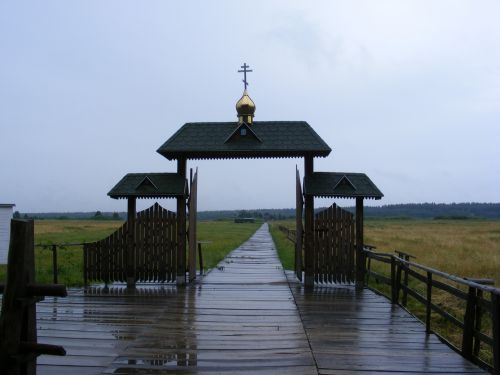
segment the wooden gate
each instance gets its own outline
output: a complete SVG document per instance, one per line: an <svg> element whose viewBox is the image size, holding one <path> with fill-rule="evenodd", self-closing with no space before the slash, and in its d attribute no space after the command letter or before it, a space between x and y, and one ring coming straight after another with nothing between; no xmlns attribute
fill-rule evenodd
<svg viewBox="0 0 500 375"><path fill-rule="evenodd" d="M114 282L126 282L126 268L127 252L132 248L134 261L135 277L136 281L151 282L157 282L174 281L176 277L176 263L177 229L176 214L163 208L156 202L153 206L137 214L135 221L132 225L128 222L108 237L102 240L84 245L84 280L86 285L91 281ZM136 245L130 247L130 241Z"/></svg>
<svg viewBox="0 0 500 375"><path fill-rule="evenodd" d="M353 214L333 204L331 207L316 214L314 226L314 273L315 281L321 283L353 283L355 280L355 223Z"/></svg>

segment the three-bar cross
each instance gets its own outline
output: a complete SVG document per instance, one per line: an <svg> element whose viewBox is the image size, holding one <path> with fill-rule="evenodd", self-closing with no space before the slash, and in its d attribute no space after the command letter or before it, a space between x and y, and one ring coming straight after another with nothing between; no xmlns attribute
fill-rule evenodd
<svg viewBox="0 0 500 375"><path fill-rule="evenodd" d="M252 70L246 69L250 67L250 66L245 63L244 64L244 65L240 67L244 70L238 70L238 72L243 73L244 73L244 77L243 81L245 89L246 90L248 85L246 73L247 75L247 72L252 72Z"/></svg>

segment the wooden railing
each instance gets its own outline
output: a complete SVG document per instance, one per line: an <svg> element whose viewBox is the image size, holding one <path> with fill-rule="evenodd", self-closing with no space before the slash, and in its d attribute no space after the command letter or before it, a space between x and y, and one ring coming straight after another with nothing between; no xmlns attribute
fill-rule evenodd
<svg viewBox="0 0 500 375"><path fill-rule="evenodd" d="M58 283L58 249L66 249L70 247L82 247L88 243L56 243L44 244L40 243L35 245L35 247L39 247L43 250L47 250L52 252L52 267L53 283L56 284ZM82 249L77 249L80 251Z"/></svg>
<svg viewBox="0 0 500 375"><path fill-rule="evenodd" d="M364 253L367 260L365 272L367 286L387 295L393 303L402 306L411 313L420 317L424 322L428 333L433 332L454 349L473 362L496 375L500 375L500 289L484 284L493 284L492 280L484 279L468 279L449 274L411 261L412 256L402 252L395 254L376 252L365 246ZM438 316L441 320L461 331L460 344L440 332L434 332L432 318L433 314ZM458 298L458 303L454 304L453 312L450 307L438 302L436 297L442 299L443 295ZM388 286L379 288L371 280ZM409 308L408 297L412 298L412 304ZM375 261L377 270L373 270ZM418 304L423 305L423 309L419 308ZM419 315L417 310L422 311Z"/></svg>
<svg viewBox="0 0 500 375"><path fill-rule="evenodd" d="M279 225L278 228L280 231L286 235L287 239L294 243L296 242L296 230L293 229L293 230L286 227L282 225Z"/></svg>

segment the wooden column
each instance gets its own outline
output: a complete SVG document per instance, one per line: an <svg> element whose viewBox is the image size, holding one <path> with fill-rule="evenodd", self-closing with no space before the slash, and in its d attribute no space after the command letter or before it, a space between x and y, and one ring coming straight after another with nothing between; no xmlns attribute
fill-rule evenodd
<svg viewBox="0 0 500 375"><path fill-rule="evenodd" d="M301 184L299 172L296 167L296 227L295 250L295 270L296 276L301 282L303 278L302 271L303 273L303 217L303 197Z"/></svg>
<svg viewBox="0 0 500 375"><path fill-rule="evenodd" d="M128 246L127 247L126 268L127 280L127 288L134 288L136 280L135 269L135 232L136 210L136 197L128 197L127 202L127 223L128 228L127 239Z"/></svg>
<svg viewBox="0 0 500 375"><path fill-rule="evenodd" d="M314 197L310 195L306 195L304 201L304 220L305 224L304 226L305 233L304 242L305 272L304 283L305 287L310 288L314 287ZM304 179L313 174L314 168L314 160L312 156L305 156L304 161Z"/></svg>
<svg viewBox="0 0 500 375"><path fill-rule="evenodd" d="M188 255L189 263L189 280L190 282L196 279L196 262L197 240L197 170L195 173L193 178L193 171L191 168L190 173L190 184L189 209L189 219L188 217L189 225L188 237L189 239L189 251ZM202 270L200 267L200 271ZM201 249L200 252L201 255Z"/></svg>
<svg viewBox="0 0 500 375"><path fill-rule="evenodd" d="M177 228L177 268L176 277L177 285L185 285L186 281L186 196L177 197L177 221L178 219ZM185 179L186 177L187 162L185 158L179 158L177 161L177 173Z"/></svg>
<svg viewBox="0 0 500 375"><path fill-rule="evenodd" d="M364 229L364 216L363 201L363 197L357 197L356 200L356 286L361 288L364 286L365 272L365 257L363 253L364 235L363 231Z"/></svg>

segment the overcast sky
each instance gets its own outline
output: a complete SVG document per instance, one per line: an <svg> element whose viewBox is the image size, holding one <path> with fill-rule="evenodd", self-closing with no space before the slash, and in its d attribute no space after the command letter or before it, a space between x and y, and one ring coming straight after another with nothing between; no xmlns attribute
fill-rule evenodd
<svg viewBox="0 0 500 375"><path fill-rule="evenodd" d="M174 172L176 165L155 152L186 121L236 121L235 105L243 88L238 68L245 62L251 66L249 93L257 105L255 120L306 120L333 150L328 158L316 160L316 171L366 172L386 196L375 204L418 202L500 202L500 2L496 0L336 1L82 1L6 1L0 1L0 203L15 203L20 212L126 210L126 203L108 198L107 193L127 172ZM301 159L270 159L266 160L190 161L188 167L199 167L199 210L294 207L295 164L304 169ZM145 200L140 208L154 203Z"/></svg>

